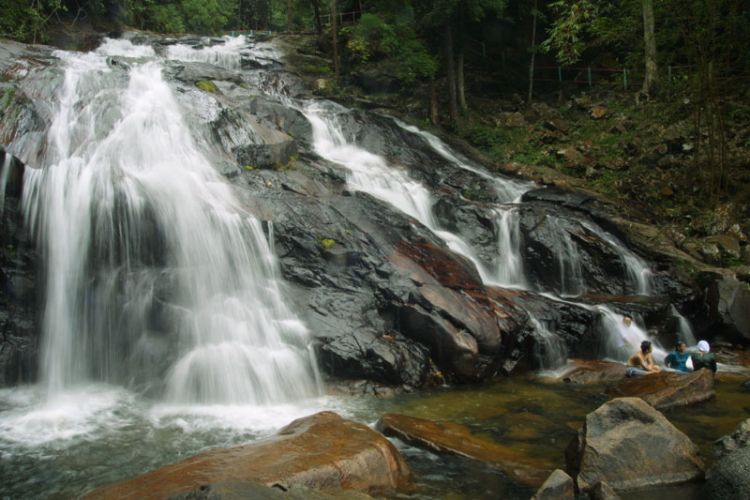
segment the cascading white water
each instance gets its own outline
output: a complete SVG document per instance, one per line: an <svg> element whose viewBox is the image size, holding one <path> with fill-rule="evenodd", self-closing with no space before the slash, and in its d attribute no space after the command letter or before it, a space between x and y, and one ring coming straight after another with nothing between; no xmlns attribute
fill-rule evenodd
<svg viewBox="0 0 750 500"><path fill-rule="evenodd" d="M511 287L526 289L528 285L525 277L521 247L521 234L519 224L519 212L512 206L501 206L495 210L495 227L497 234L497 258L495 264L495 274L492 281L500 286Z"/></svg>
<svg viewBox="0 0 750 500"><path fill-rule="evenodd" d="M681 314L673 304L671 310L673 316L677 321L677 326L678 340L686 343L688 347L694 346L698 343L691 325L688 319Z"/></svg>
<svg viewBox="0 0 750 500"><path fill-rule="evenodd" d="M649 295L651 291L651 282L652 272L644 260L637 255L620 242L616 237L596 225L582 220L582 225L587 229L608 243L612 249L619 254L635 292L640 295Z"/></svg>
<svg viewBox="0 0 750 500"><path fill-rule="evenodd" d="M537 337L534 354L541 370L546 370L553 369L565 364L567 357L567 348L563 340L552 332L543 322L531 314L529 314L529 320L535 330Z"/></svg>
<svg viewBox="0 0 750 500"><path fill-rule="evenodd" d="M0 170L0 215L4 213L5 198L7 186L10 176L11 167L12 161L12 156L6 152L4 156L3 164L0 167L3 170Z"/></svg>
<svg viewBox="0 0 750 500"><path fill-rule="evenodd" d="M495 189L500 203L516 203L520 202L521 196L535 186L532 183L499 178L490 174L482 169L475 167L470 163L460 159L456 153L455 153L436 136L428 132L407 124L397 119L393 120L402 128L420 137L436 152L455 166L473 172L481 177L492 181L495 185Z"/></svg>
<svg viewBox="0 0 750 500"><path fill-rule="evenodd" d="M473 262L484 279L489 275L487 270L477 257L472 247L456 234L440 229L432 211L432 198L430 192L420 183L410 178L404 171L392 167L380 156L369 152L347 141L336 114L346 111L332 103L328 103L327 107L318 103L311 103L300 110L310 122L313 132L313 147L320 156L330 161L346 167L349 173L347 183L352 189L368 193L381 200L390 204L402 212L416 219L443 240L450 249Z"/></svg>
<svg viewBox="0 0 750 500"><path fill-rule="evenodd" d="M245 48L247 42L244 36L240 35L235 37L224 36L224 43L201 47L197 49L191 46L180 44L171 45L167 47L167 57L170 59L189 62L203 62L224 68L230 70L239 70L241 67L241 50Z"/></svg>
<svg viewBox="0 0 750 500"><path fill-rule="evenodd" d="M136 61L126 78L117 75L107 66L107 54L153 58L153 52L122 41L105 43L95 54L57 53L65 62L65 79L58 109L49 132L49 152L45 169L27 172L23 198L29 226L38 239L46 259L47 293L44 321L42 377L52 395L92 379L161 390L166 401L181 404L271 404L319 395L319 377L305 326L284 304L274 258L259 221L242 210L228 187L196 145L169 86L162 78L159 61Z"/></svg>
<svg viewBox="0 0 750 500"><path fill-rule="evenodd" d="M652 353L654 361L658 364L662 364L667 354L666 350L642 328L634 320L629 326L625 324L623 315L618 314L608 307L599 305L595 307L601 314L601 324L604 335L604 356L616 360L625 361L634 353L639 351L641 343L646 340L652 342Z"/></svg>
<svg viewBox="0 0 750 500"><path fill-rule="evenodd" d="M573 242L570 235L567 231L560 231L560 235L565 251L558 255L558 268L560 284L560 294L564 296L577 296L582 294L585 290L581 264L581 258L577 247Z"/></svg>

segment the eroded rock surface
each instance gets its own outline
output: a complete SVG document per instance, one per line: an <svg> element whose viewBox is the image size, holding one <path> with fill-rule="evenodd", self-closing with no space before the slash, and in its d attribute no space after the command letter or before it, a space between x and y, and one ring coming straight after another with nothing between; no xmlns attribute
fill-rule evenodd
<svg viewBox="0 0 750 500"><path fill-rule="evenodd" d="M704 493L707 498L715 499L740 498L750 498L750 418L741 423L731 435L725 436L716 442L714 448L717 455L717 460L707 473L707 482L704 488Z"/></svg>
<svg viewBox="0 0 750 500"><path fill-rule="evenodd" d="M576 479L579 490L588 491L600 481L604 481L617 490L624 490L681 483L702 478L704 474L704 465L698 454L698 449L689 438L675 427L658 411L639 398L618 398L604 404L587 416L584 424L566 450L566 471Z"/></svg>
<svg viewBox="0 0 750 500"><path fill-rule="evenodd" d="M527 456L517 449L476 436L468 427L451 422L437 422L399 414L384 414L377 424L377 428L386 435L396 437L410 444L437 452L461 455L493 464L515 480L537 488L547 477L552 465L544 460Z"/></svg>
<svg viewBox="0 0 750 500"><path fill-rule="evenodd" d="M224 483L233 483L235 488L245 482L271 486L278 485L285 489L300 487L324 490L394 490L407 484L410 477L410 470L394 446L381 435L364 425L343 419L333 412L322 412L292 422L269 439L243 446L225 449L210 450L180 462L162 467L131 479L100 488L89 494L86 498L164 498L192 492L205 485L218 485Z"/></svg>
<svg viewBox="0 0 750 500"><path fill-rule="evenodd" d="M700 403L715 397L714 382L714 375L710 370L702 369L692 373L662 372L651 374L641 377L626 378L610 391L612 395L630 397L639 397L658 410L663 410Z"/></svg>

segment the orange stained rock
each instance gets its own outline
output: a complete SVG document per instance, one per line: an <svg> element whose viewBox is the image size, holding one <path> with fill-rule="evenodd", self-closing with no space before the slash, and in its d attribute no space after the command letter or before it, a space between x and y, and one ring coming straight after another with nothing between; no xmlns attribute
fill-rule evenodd
<svg viewBox="0 0 750 500"><path fill-rule="evenodd" d="M300 486L323 490L393 490L407 485L411 474L408 466L393 445L385 438L365 425L346 420L332 412L322 412L314 415L296 420L270 438L259 442L232 448L210 450L177 463L164 466L136 477L97 489L85 497L93 499L160 499L195 490L202 485L226 482L250 481L270 486L277 484L287 487Z"/></svg>
<svg viewBox="0 0 750 500"><path fill-rule="evenodd" d="M539 487L556 465L543 459L528 456L519 450L475 435L468 427L452 422L437 422L399 414L388 413L382 416L378 423L378 428L387 435L393 436L411 444L432 450L436 452L457 454L493 464L515 480L533 487Z"/></svg>

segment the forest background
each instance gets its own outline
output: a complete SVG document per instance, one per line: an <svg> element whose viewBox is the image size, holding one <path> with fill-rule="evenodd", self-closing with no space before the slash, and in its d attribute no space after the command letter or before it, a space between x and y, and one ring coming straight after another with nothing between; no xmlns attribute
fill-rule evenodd
<svg viewBox="0 0 750 500"><path fill-rule="evenodd" d="M324 83L318 90L327 97L406 111L424 127L436 127L473 147L491 163L531 165L541 181L588 189L640 211L644 220L662 225L676 243L703 261L727 267L750 265L750 50L750 2L744 0L97 0L4 0L0 18L0 36L36 43L52 43L57 29L87 25L107 33L129 28L170 34L189 33L216 35L255 29L310 34L314 43L299 70Z"/></svg>

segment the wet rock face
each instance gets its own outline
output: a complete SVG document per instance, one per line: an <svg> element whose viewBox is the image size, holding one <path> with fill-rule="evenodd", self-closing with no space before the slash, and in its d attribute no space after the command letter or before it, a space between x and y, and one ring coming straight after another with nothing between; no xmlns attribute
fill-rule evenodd
<svg viewBox="0 0 750 500"><path fill-rule="evenodd" d="M384 414L377 424L377 428L386 435L396 437L410 444L440 453L456 454L493 464L518 481L534 487L541 485L551 468L549 463L537 458L526 456L519 450L474 435L468 427L451 422L438 422L397 414Z"/></svg>
<svg viewBox="0 0 750 500"><path fill-rule="evenodd" d="M699 285L702 289L702 304L708 312L707 317L713 328L735 339L745 342L750 341L750 285L731 276L714 273L702 273L698 278Z"/></svg>
<svg viewBox="0 0 750 500"><path fill-rule="evenodd" d="M36 264L38 259L34 250L24 231L20 205L21 186L24 166L15 159L9 165L4 161L6 153L0 151L0 175L3 175L2 168L10 168L3 204L0 208L0 386L27 383L35 381L37 372L37 358L39 339L39 327L37 315L37 308L39 290Z"/></svg>
<svg viewBox="0 0 750 500"><path fill-rule="evenodd" d="M246 489L252 492L252 485L277 486L284 490L302 487L326 491L352 490L375 491L393 491L409 483L411 473L406 463L392 444L381 435L364 425L343 419L332 412L322 412L292 422L269 439L240 447L210 450L180 462L162 467L131 479L100 488L89 494L86 498L169 498L175 495L185 495L203 486L232 484L234 489L246 483Z"/></svg>
<svg viewBox="0 0 750 500"><path fill-rule="evenodd" d="M713 499L736 498L750 498L750 418L741 423L731 435L723 437L715 443L714 448L718 459L707 473L707 481L704 488L704 497Z"/></svg>
<svg viewBox="0 0 750 500"><path fill-rule="evenodd" d="M661 372L641 377L627 378L612 389L611 393L618 396L639 397L657 409L662 411L676 407L692 405L711 399L715 396L713 373L707 369L702 369L692 373Z"/></svg>
<svg viewBox="0 0 750 500"><path fill-rule="evenodd" d="M572 479L563 470L556 469L547 479L532 498L532 500L571 500L575 498L574 483Z"/></svg>
<svg viewBox="0 0 750 500"><path fill-rule="evenodd" d="M587 416L584 424L566 450L566 471L577 480L579 490L588 491L600 481L604 481L617 490L627 490L650 486L670 485L703 478L704 466L698 454L698 449L689 438L677 429L659 412L639 398L619 398L606 403Z"/></svg>

